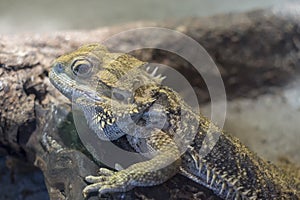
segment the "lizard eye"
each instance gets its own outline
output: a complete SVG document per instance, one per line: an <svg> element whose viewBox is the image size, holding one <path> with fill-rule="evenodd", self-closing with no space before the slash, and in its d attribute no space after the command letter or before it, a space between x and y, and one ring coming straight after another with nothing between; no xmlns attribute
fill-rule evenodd
<svg viewBox="0 0 300 200"><path fill-rule="evenodd" d="M83 77L87 77L89 76L93 66L91 62L85 59L79 59L81 60L76 60L72 65L72 69L73 73L77 76Z"/></svg>

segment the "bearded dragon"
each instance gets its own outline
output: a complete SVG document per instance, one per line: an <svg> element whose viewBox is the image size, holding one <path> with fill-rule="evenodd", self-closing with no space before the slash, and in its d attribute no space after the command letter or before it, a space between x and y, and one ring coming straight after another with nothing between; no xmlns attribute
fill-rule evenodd
<svg viewBox="0 0 300 200"><path fill-rule="evenodd" d="M219 197L225 199L299 199L299 192L296 188L295 181L282 170L270 163L265 161L252 152L237 139L221 130L203 115L195 113L193 109L183 101L179 94L170 88L161 84L163 77L156 75L156 69L151 69L148 63L139 60L129 54L109 52L106 47L99 44L89 44L82 47L73 52L63 55L55 60L49 75L51 83L64 95L75 103L82 111L88 124L99 139L105 139L116 141L125 137L129 146L139 153L149 153L149 159L132 165L119 171L115 171L100 167L98 176L88 176L84 179L91 184L82 190L85 197L92 192L98 192L99 194L128 191L137 186L151 186L161 184L177 173L181 174L210 189ZM207 149L210 140L204 140L208 137L213 139L217 137L216 143L206 155L201 155L201 149ZM122 76L131 77L121 82ZM180 121L184 116L185 122ZM145 137L143 132L147 132Z"/></svg>

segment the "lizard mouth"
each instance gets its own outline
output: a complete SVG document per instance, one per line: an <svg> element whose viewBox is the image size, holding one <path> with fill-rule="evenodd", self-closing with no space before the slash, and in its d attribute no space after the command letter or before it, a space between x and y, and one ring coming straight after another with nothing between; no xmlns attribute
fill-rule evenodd
<svg viewBox="0 0 300 200"><path fill-rule="evenodd" d="M76 98L84 96L87 100L94 101L102 101L102 99L98 96L96 91L93 91L90 87L83 85L78 84L75 80L71 79L66 73L62 72L58 72L55 67L49 72L49 74L50 82L65 96L71 101L75 100Z"/></svg>

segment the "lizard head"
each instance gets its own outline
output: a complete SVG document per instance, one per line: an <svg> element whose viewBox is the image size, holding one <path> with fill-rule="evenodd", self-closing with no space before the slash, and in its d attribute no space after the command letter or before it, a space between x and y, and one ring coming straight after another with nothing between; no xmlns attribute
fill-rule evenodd
<svg viewBox="0 0 300 200"><path fill-rule="evenodd" d="M162 77L155 77L156 70L150 74L145 67L149 69L149 67L146 63L139 60L130 55L121 53L111 53L103 46L99 44L90 44L81 47L73 52L63 55L55 60L49 75L50 81L59 91L82 109L89 124L101 139L103 134L102 128L109 139L115 139L123 134L119 131L120 135L110 133L113 131L105 131L110 126L115 126L116 117L119 123L123 122L128 126L128 116L134 116L138 118L143 110L153 102L150 88L144 85L157 84L159 80L161 81ZM99 124L101 125L99 130Z"/></svg>
<svg viewBox="0 0 300 200"><path fill-rule="evenodd" d="M51 83L63 94L71 100L76 95L83 95L89 98L94 98L94 100L99 100L104 101L110 99L119 100L123 100L132 96L131 92L132 84L125 80L121 84L120 79L130 72L138 73L136 69L145 64L145 63L127 54L117 53L111 53L103 46L99 44L90 44L81 47L75 51L64 55L56 59L50 72L49 75ZM133 77L132 73L130 76Z"/></svg>

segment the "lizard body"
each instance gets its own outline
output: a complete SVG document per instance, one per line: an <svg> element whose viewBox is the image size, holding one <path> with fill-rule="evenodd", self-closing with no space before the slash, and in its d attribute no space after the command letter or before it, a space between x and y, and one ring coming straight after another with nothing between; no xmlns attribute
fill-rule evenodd
<svg viewBox="0 0 300 200"><path fill-rule="evenodd" d="M178 94L171 89L160 84L161 76L155 76L155 70L150 74L148 64L126 54L109 52L104 46L97 44L90 44L82 47L75 51L60 57L56 60L49 75L52 83L62 93L80 107L84 114L88 124L99 138L105 140L118 140L125 136L129 144L138 153L150 152L150 160L134 164L125 169L115 172L101 167L99 171L100 176L87 176L85 180L91 183L83 191L84 196L96 191L100 194L112 192L126 192L136 186L150 186L159 184L166 181L176 173L180 173L197 182L213 190L215 194L224 199L300 199L293 179L287 176L284 171L258 157L236 139L218 128L204 116L197 114L182 100ZM209 146L209 141L205 142L206 137L213 139L218 136L216 144L207 155L202 156L200 152ZM130 78L125 80L120 84L120 79L130 73ZM179 123L183 116L189 123ZM147 132L147 137L142 137L143 131ZM184 144L182 145L176 138L181 138ZM129 124L128 119L132 119Z"/></svg>

